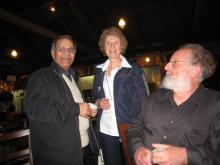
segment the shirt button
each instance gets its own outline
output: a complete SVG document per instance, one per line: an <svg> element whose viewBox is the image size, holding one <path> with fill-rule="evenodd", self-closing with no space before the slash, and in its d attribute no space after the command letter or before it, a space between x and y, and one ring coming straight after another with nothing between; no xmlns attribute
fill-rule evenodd
<svg viewBox="0 0 220 165"><path fill-rule="evenodd" d="M163 136L163 139L167 139L167 136Z"/></svg>
<svg viewBox="0 0 220 165"><path fill-rule="evenodd" d="M170 123L171 124L173 124L175 122L171 120Z"/></svg>

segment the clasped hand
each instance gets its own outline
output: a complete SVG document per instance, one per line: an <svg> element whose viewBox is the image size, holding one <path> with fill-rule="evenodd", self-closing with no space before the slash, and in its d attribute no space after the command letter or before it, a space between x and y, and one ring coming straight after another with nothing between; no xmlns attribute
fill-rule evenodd
<svg viewBox="0 0 220 165"><path fill-rule="evenodd" d="M97 113L97 109L91 109L88 103L79 103L80 109L80 116L81 116L86 118L95 117Z"/></svg>
<svg viewBox="0 0 220 165"><path fill-rule="evenodd" d="M110 109L110 104L109 99L105 98L103 98L99 100L99 104L100 108L102 108L104 110Z"/></svg>
<svg viewBox="0 0 220 165"><path fill-rule="evenodd" d="M187 153L185 148L177 147L169 145L161 144L152 144L152 146L156 149L152 151L144 147L142 147L135 152L135 160L137 165L150 165L154 164L163 165L182 165L187 164Z"/></svg>

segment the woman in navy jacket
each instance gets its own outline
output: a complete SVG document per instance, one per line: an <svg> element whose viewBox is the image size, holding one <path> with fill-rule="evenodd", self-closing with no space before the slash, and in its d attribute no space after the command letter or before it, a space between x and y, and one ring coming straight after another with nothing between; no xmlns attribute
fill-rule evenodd
<svg viewBox="0 0 220 165"><path fill-rule="evenodd" d="M118 129L118 124L122 124L129 123L137 114L140 108L140 104L143 99L147 94L147 89L144 83L144 77L142 69L136 64L130 63L124 58L123 54L125 53L127 46L127 41L125 37L121 31L116 28L112 27L103 31L100 38L99 43L100 50L108 57L107 61L100 65L96 66L96 73L93 84L93 97L100 109L98 113L97 120L97 124L99 128L99 137L102 147L105 165L122 165L123 163L120 140Z"/></svg>

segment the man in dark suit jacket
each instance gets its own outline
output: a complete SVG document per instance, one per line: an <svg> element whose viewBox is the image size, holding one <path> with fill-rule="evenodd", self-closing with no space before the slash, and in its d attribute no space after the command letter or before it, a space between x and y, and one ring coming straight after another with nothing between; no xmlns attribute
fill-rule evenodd
<svg viewBox="0 0 220 165"><path fill-rule="evenodd" d="M57 37L53 42L51 50L53 61L49 67L42 68L34 73L29 79L26 91L25 100L25 110L30 122L31 140L34 164L37 165L83 165L83 160L80 137L78 116L89 117L92 113L92 111L87 103L76 103L70 89L67 84L65 79L68 78L74 81L75 73L70 67L74 61L76 50L76 42L68 35L63 35Z"/></svg>

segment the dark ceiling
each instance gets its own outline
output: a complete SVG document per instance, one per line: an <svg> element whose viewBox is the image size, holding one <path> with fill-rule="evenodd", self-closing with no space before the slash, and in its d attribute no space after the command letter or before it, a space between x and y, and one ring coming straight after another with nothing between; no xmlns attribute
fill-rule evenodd
<svg viewBox="0 0 220 165"><path fill-rule="evenodd" d="M112 26L117 26L118 17L124 17L127 22L127 26L123 31L128 40L129 45L126 56L135 56L147 52L172 50L181 44L188 42L196 42L201 43L208 47L211 47L215 52L216 56L219 56L220 48L220 21L219 17L220 13L220 0L55 0L50 1L46 0L6 0L1 2L0 7L0 28L1 52L0 66L1 74L8 74L23 75L28 74L40 67L48 65L51 61L50 52L50 45L54 37L59 34L69 34L78 40L77 57L75 64L85 64L98 63L104 59L98 48L98 42L99 36L103 29ZM20 54L18 59L12 59L9 55L9 50L16 48ZM56 7L56 12L52 13L49 9L52 4Z"/></svg>

